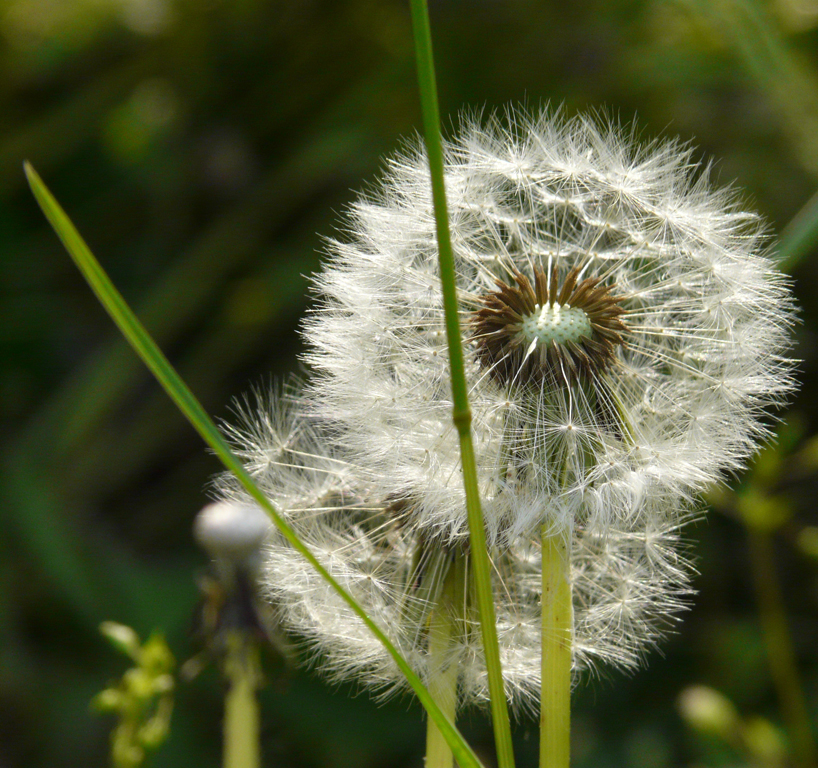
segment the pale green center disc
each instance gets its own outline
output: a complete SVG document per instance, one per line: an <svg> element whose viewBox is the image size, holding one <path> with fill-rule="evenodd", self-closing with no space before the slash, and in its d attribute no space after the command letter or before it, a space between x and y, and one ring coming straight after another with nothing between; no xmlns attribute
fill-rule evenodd
<svg viewBox="0 0 818 768"><path fill-rule="evenodd" d="M561 345L569 342L576 342L583 338L590 338L592 334L592 326L587 314L581 308L566 306L555 305L537 306L535 312L523 319L520 332L528 346L536 340L539 345L548 345L554 341Z"/></svg>

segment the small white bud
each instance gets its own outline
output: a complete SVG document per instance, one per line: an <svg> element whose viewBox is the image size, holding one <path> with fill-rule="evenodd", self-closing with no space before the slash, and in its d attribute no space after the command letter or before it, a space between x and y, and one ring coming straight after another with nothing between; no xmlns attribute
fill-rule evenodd
<svg viewBox="0 0 818 768"><path fill-rule="evenodd" d="M194 523L194 538L219 563L220 567L254 569L257 563L259 550L271 526L270 518L259 507L230 501L219 501L204 507L198 514Z"/></svg>
<svg viewBox="0 0 818 768"><path fill-rule="evenodd" d="M118 651L137 661L140 651L140 644L139 637L131 627L112 621L101 622L100 631Z"/></svg>

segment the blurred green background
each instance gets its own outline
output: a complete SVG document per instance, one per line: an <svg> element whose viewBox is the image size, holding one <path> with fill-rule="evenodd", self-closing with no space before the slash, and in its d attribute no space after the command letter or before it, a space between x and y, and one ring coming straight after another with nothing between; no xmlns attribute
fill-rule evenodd
<svg viewBox="0 0 818 768"><path fill-rule="evenodd" d="M90 713L89 699L126 668L96 630L104 618L132 625L144 636L160 627L180 662L197 652L188 632L197 600L196 576L207 563L191 542L190 526L218 466L115 331L43 219L24 181L22 160L31 160L145 323L213 415L228 419L232 398L298 367L298 323L309 303L308 276L320 263L323 236L331 235L354 192L377 176L381 159L420 126L408 5L400 0L0 0L0 405L4 448L0 524L0 768L106 765L110 720ZM442 110L449 128L462 107L563 104L568 113L603 106L626 122L636 117L645 137L679 135L711 159L720 184L736 183L780 234L818 187L818 0L576 0L439 0L430 3ZM752 578L760 569L741 516L754 517L764 552L769 543L813 729L818 717L818 527L816 495L818 248L807 243L793 272L804 322L797 332L804 388L784 415L786 435L750 475L712 498L717 510L687 532L698 569L697 596L679 629L632 679L616 674L584 684L575 695L575 766L622 767L785 765L775 747L787 721L770 670ZM405 699L379 707L353 688L331 688L298 668L282 673L271 664L263 701L266 766L421 766L424 728L419 707ZM156 767L218 765L221 684L213 669L179 688L170 741L150 762ZM772 725L767 763L744 744L689 728L677 709L678 696L692 684L710 685L732 699L743 718ZM523 719L516 726L520 766L536 764L537 724ZM464 716L464 728L490 766L490 732L480 712Z"/></svg>

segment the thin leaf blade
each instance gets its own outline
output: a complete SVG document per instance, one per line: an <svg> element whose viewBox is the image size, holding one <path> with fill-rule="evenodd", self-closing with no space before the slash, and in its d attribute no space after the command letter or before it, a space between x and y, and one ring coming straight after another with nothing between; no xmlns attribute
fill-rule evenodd
<svg viewBox="0 0 818 768"><path fill-rule="evenodd" d="M222 462L237 478L248 493L268 514L280 532L349 606L383 645L416 693L420 702L441 732L462 768L483 768L482 764L456 728L438 707L422 682L389 639L348 592L339 584L299 538L296 533L280 515L249 475L238 458L231 451L211 419L130 309L124 299L114 286L69 218L32 166L26 160L24 167L29 184L41 209L73 260L108 313L131 345L187 419Z"/></svg>

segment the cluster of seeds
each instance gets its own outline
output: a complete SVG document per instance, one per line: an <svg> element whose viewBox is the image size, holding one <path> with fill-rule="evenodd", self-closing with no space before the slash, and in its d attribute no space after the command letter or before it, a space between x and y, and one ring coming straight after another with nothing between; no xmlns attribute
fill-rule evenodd
<svg viewBox="0 0 818 768"><path fill-rule="evenodd" d="M541 530L566 541L573 605L572 649L576 671L608 664L631 669L673 621L688 591L689 570L680 547L680 531L701 491L728 470L739 469L765 433L763 409L782 400L794 384L786 351L794 312L788 284L766 254L762 223L739 208L732 192L711 188L704 170L695 171L688 148L674 141L635 146L632 133L582 117L570 120L544 112L481 124L467 119L459 136L446 146L446 179L461 317L467 335L465 353L478 477L491 556L502 665L510 697L522 707L534 702L540 681ZM468 538L458 439L451 420L452 407L436 236L427 163L421 148L392 157L379 189L352 205L345 241L332 242L326 269L314 279L321 301L303 328L313 375L306 386L247 410L245 424L231 433L252 474L336 579L360 602L422 676L429 676L429 616L454 583L460 585L458 632L450 647L463 703L486 700L486 676L468 581L454 575L468 569ZM263 566L265 587L283 625L306 638L321 658L321 668L340 677L354 676L381 692L402 688L403 679L381 646L284 539L272 534ZM230 479L222 480L219 492L228 499L247 500Z"/></svg>
<svg viewBox="0 0 818 768"><path fill-rule="evenodd" d="M623 297L611 296L612 286L601 285L600 278L590 277L578 282L580 267L573 266L560 284L557 267L552 270L549 280L540 266L534 266L534 285L520 272L513 273L514 285L510 286L497 278L498 289L481 297L482 308L475 312L473 324L479 355L495 376L500 377L505 384L535 382L544 378L569 385L579 376L601 372L615 360L614 349L623 342L628 327L620 319L625 310L620 304Z"/></svg>

